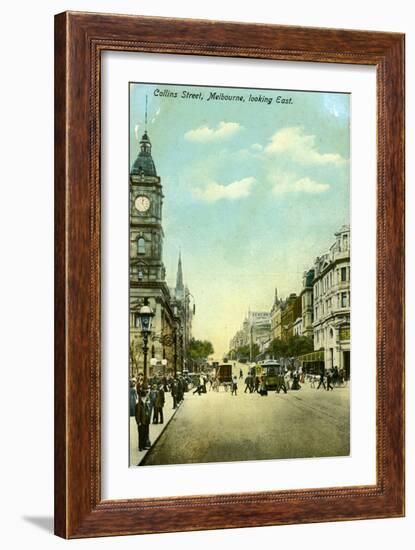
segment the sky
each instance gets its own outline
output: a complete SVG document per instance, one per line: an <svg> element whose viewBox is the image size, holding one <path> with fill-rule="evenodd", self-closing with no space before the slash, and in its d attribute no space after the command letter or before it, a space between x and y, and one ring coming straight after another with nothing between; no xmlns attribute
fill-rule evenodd
<svg viewBox="0 0 415 550"><path fill-rule="evenodd" d="M212 341L217 359L229 350L229 341L240 328L247 311L270 311L277 287L279 297L284 298L293 292L300 293L303 272L312 267L316 257L326 252L334 240L334 232L349 221L350 127L350 95L337 93L188 86L130 83L130 164L134 163L145 126L145 108L147 96L147 129L152 145L152 156L163 187L163 226L165 235L163 257L168 285L174 288L179 254L181 250L184 279L194 297L196 309L193 326L193 337ZM216 99L222 94L235 99Z"/></svg>

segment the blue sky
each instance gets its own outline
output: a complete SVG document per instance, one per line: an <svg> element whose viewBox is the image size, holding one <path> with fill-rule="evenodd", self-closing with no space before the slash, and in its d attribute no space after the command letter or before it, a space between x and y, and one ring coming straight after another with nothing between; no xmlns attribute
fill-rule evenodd
<svg viewBox="0 0 415 550"><path fill-rule="evenodd" d="M324 253L332 242L334 232L342 225L349 222L349 94L186 86L162 84L131 84L130 89L130 162L134 163L138 150L138 143L144 130L145 102L148 97L148 131L157 172L161 179L165 196L163 209L164 255L168 284L174 287L178 256L181 249L185 280L196 301L194 337L211 339L218 357L227 351L229 340L240 326L247 310L270 310L276 286L281 297L300 291L303 271L311 267L316 256ZM211 92L242 96L244 101L224 101L208 100ZM196 99L182 99L183 91L202 95Z"/></svg>

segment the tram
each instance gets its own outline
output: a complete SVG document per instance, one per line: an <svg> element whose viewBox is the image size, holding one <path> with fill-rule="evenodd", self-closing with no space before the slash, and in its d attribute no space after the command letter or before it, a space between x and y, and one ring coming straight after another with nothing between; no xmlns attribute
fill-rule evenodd
<svg viewBox="0 0 415 550"><path fill-rule="evenodd" d="M255 379L257 377L265 383L267 390L276 389L279 382L279 378L284 376L284 368L279 361L275 360L265 360L261 361L254 366L250 368L249 374Z"/></svg>

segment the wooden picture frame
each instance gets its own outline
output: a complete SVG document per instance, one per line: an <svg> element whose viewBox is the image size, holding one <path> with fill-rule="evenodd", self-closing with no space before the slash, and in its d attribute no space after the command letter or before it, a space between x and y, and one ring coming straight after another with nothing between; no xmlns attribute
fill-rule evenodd
<svg viewBox="0 0 415 550"><path fill-rule="evenodd" d="M56 16L55 23L55 534L65 538L90 537L360 519L404 516L404 34L389 33L115 15L65 12ZM337 487L239 494L105 501L101 500L100 267L100 73L101 52L107 50L148 52L367 65L377 67L377 326L376 427L376 484L371 486Z"/></svg>

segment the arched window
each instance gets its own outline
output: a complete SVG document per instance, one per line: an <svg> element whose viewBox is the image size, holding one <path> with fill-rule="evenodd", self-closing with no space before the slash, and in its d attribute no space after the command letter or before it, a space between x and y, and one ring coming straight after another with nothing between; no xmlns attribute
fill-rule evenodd
<svg viewBox="0 0 415 550"><path fill-rule="evenodd" d="M146 251L145 250L145 241L143 237L138 237L137 242L137 250L139 255L144 255Z"/></svg>

